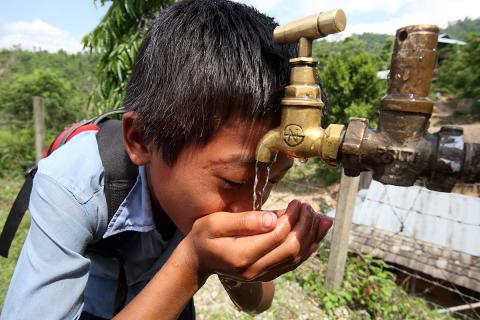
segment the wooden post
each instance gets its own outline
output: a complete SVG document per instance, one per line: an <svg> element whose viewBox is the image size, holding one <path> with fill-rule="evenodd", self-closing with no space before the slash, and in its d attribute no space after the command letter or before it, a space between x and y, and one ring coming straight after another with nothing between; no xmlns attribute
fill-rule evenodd
<svg viewBox="0 0 480 320"><path fill-rule="evenodd" d="M340 190L338 196L334 227L333 226L332 239L330 245L330 251L326 279L326 289L331 290L342 285L348 250L348 245L357 193L359 184L359 177L347 177L342 170L342 175L340 185Z"/></svg>
<svg viewBox="0 0 480 320"><path fill-rule="evenodd" d="M35 132L35 146L36 162L38 163L42 157L44 151L45 129L45 118L44 101L42 97L36 96L33 99L33 112Z"/></svg>

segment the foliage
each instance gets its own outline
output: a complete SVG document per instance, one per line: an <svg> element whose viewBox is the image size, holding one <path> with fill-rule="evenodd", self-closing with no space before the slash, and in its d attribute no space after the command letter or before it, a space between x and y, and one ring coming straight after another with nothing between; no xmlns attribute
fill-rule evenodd
<svg viewBox="0 0 480 320"><path fill-rule="evenodd" d="M467 17L466 19L449 22L448 27L440 31L446 34L455 39L462 40L466 40L468 34L473 33L480 33L480 18L472 19Z"/></svg>
<svg viewBox="0 0 480 320"><path fill-rule="evenodd" d="M378 107L379 101L384 91L384 83L377 76L378 67L373 56L367 53L360 51L356 45L357 40L352 40L347 42L340 52L334 53L327 58L319 70L322 76L324 88L328 96L330 109L329 112L329 122L334 123L348 123L348 119L353 116L358 116L368 118L374 125L378 116Z"/></svg>
<svg viewBox="0 0 480 320"><path fill-rule="evenodd" d="M385 64L385 60L388 55L384 52L389 52L391 43L386 37L382 49L375 56L367 51L368 43L357 36L345 39L344 41L335 45L335 49L329 52L318 49L315 52L316 57L322 62L319 67L319 72L323 81L324 88L329 100L329 122L347 124L350 117L366 117L375 125L378 115L378 103L385 90L385 82L377 78L377 73Z"/></svg>
<svg viewBox="0 0 480 320"><path fill-rule="evenodd" d="M18 175L24 172L28 168L32 166L35 162L34 143L34 136L32 126L20 128L14 131L12 130L0 129L0 177L9 177Z"/></svg>
<svg viewBox="0 0 480 320"><path fill-rule="evenodd" d="M441 52L444 57L442 65L440 66L435 86L437 90L443 93L449 93L454 95L459 98L470 98L480 102L480 73L477 71L480 70L480 33L472 33L466 37L467 42L467 46L453 46L446 48Z"/></svg>
<svg viewBox="0 0 480 320"><path fill-rule="evenodd" d="M34 153L34 137L32 116L32 96L43 96L46 113L46 126L49 132L61 132L66 125L75 121L79 116L74 108L68 104L68 98L71 94L69 83L55 72L47 69L36 69L30 74L13 76L10 81L0 85L0 113L4 122L0 124L0 176L9 176L22 173L27 168L35 164Z"/></svg>
<svg viewBox="0 0 480 320"><path fill-rule="evenodd" d="M173 0L119 0L112 1L106 14L98 26L83 39L84 46L99 55L99 61L97 67L97 75L99 82L92 96L93 101L97 108L95 113L99 113L121 107L124 94L135 58L149 23L157 11L162 9L174 2ZM110 0L93 0L103 6Z"/></svg>
<svg viewBox="0 0 480 320"><path fill-rule="evenodd" d="M0 83L0 87L6 84L16 77L22 75L29 75L36 70L50 70L68 83L67 85L70 89L68 97L68 106L75 110L77 114L83 114L87 111L88 105L88 98L96 83L94 72L98 56L84 53L69 54L61 50L56 53L51 53L44 51L37 51L33 52L20 50L19 48L11 50L0 50L0 74L2 77Z"/></svg>
<svg viewBox="0 0 480 320"><path fill-rule="evenodd" d="M346 270L342 287L331 291L325 288L325 277L323 273L309 271L305 272L295 271L288 275L290 279L298 282L332 317L336 308L347 307L354 312L364 310L374 319L451 319L448 314L441 314L434 310L430 309L422 299L411 297L399 286L395 282L395 275L389 271L384 261L367 256L349 254ZM328 256L328 250L322 246L318 253L318 257L323 264L327 264Z"/></svg>
<svg viewBox="0 0 480 320"><path fill-rule="evenodd" d="M314 55L319 59L320 65L324 64L324 60L334 53L339 53L348 49L352 54L365 53L373 57L376 64L379 70L384 70L389 68L393 45L394 37L386 34L362 33L364 34L355 34L347 38L343 41L334 42L323 39L315 42L314 49Z"/></svg>
<svg viewBox="0 0 480 320"><path fill-rule="evenodd" d="M34 137L32 119L32 97L36 95L43 96L46 109L46 116L47 138L45 145L67 125L80 119L86 117L89 93L92 89L95 82L94 75L95 56L90 56L82 53L74 54L68 54L62 51L55 53L49 53L44 51L30 52L16 48L12 50L0 50L0 72L1 76L0 87L0 145L0 176L13 176L22 174L24 170L34 164Z"/></svg>
<svg viewBox="0 0 480 320"><path fill-rule="evenodd" d="M14 76L10 81L2 86L0 90L0 111L17 121L25 124L32 119L32 96L43 96L47 116L46 119L46 125L50 128L59 129L67 123L72 122L75 118L75 111L68 103L67 98L72 90L67 81L59 76L56 72L46 69L36 69L31 74Z"/></svg>

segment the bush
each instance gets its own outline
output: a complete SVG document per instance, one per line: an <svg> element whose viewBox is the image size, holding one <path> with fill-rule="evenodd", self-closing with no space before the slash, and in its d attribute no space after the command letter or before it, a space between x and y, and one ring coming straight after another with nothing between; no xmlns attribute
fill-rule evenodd
<svg viewBox="0 0 480 320"><path fill-rule="evenodd" d="M16 130L0 129L0 177L5 177L20 176L27 169L35 164L34 135L32 127L28 127L20 128Z"/></svg>
<svg viewBox="0 0 480 320"><path fill-rule="evenodd" d="M364 48L366 44L354 37L345 39L347 40L338 45L336 50L328 54L324 52L317 50L317 58L321 62L319 66L320 77L323 81L324 89L329 101L328 123L338 123L347 124L350 117L367 117L374 126L378 118L379 102L381 97L385 94L386 82L377 77L377 73L384 64L383 51L376 55L367 52ZM385 51L390 48L390 42L386 40Z"/></svg>
<svg viewBox="0 0 480 320"><path fill-rule="evenodd" d="M439 68L438 76L434 84L436 90L444 94L451 94L459 98L465 98L474 99L478 104L480 100L480 74L478 71L480 68L480 34L473 33L467 36L467 45L462 47L458 46L448 47L442 50L439 54L445 58Z"/></svg>
<svg viewBox="0 0 480 320"><path fill-rule="evenodd" d="M325 274L318 272L307 272L295 271L289 274L289 279L297 282L328 312L332 315L335 309L346 307L354 312L365 311L373 318L378 319L453 319L447 314L441 314L427 305L425 301L419 298L411 297L399 286L395 282L395 275L389 271L385 261L371 257L350 254L347 261L346 270L342 287L331 291L325 289ZM317 257L323 265L327 264L329 251L324 245L318 252Z"/></svg>

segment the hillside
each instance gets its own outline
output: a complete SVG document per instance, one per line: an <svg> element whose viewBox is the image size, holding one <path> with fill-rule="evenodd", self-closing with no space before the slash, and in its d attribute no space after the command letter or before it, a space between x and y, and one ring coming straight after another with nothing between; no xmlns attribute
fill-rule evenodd
<svg viewBox="0 0 480 320"><path fill-rule="evenodd" d="M441 32L446 33L451 37L455 39L461 40L465 40L466 36L470 33L480 33L480 18L473 19L465 18L466 19L450 22L447 28L441 30Z"/></svg>
<svg viewBox="0 0 480 320"><path fill-rule="evenodd" d="M70 105L75 105L75 109L83 113L88 103L89 96L96 82L95 75L95 70L98 58L96 56L86 53L69 54L61 50L56 53L51 53L44 51L38 51L32 52L15 48L11 50L0 50L0 96L3 90L7 90L11 84L20 78L28 76L37 70L48 71L53 73L58 78L65 80L66 86L69 91L66 96L67 100ZM0 100L0 112L4 111L1 99Z"/></svg>

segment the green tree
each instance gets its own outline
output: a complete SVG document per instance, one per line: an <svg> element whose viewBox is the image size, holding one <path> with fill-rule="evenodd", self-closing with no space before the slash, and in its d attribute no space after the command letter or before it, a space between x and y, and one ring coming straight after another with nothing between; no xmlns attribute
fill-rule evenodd
<svg viewBox="0 0 480 320"><path fill-rule="evenodd" d="M97 77L99 82L92 96L93 102L96 106L97 113L121 107L124 94L134 61L147 28L155 13L173 3L173 0L119 0L115 1L101 0L93 0L103 6L108 2L110 6L106 14L98 26L83 39L84 46L99 55L99 61L97 67Z"/></svg>
<svg viewBox="0 0 480 320"><path fill-rule="evenodd" d="M68 98L66 102L68 108L73 109L81 117L85 117L88 107L89 97L96 84L95 73L95 69L97 61L97 56L86 53L69 54L61 50L55 53L50 53L46 51L39 51L33 52L18 49L0 50L0 73L3 77L0 81L0 86L15 81L15 77L31 75L36 70L50 70L58 77L66 81L69 88L70 88Z"/></svg>
<svg viewBox="0 0 480 320"><path fill-rule="evenodd" d="M42 69L40 70L34 70L31 74L14 76L9 82L3 83L0 89L0 111L5 118L10 118L19 127L23 127L31 123L32 115L32 96L43 96L46 110L46 122L47 128L51 128L55 130L60 130L67 124L75 120L78 116L74 109L68 105L68 98L72 92L69 83L55 72L48 69Z"/></svg>
<svg viewBox="0 0 480 320"><path fill-rule="evenodd" d="M450 37L461 40L466 40L468 34L473 33L480 33L480 18L472 19L467 17L466 19L449 22L447 27L440 32L447 33Z"/></svg>
<svg viewBox="0 0 480 320"><path fill-rule="evenodd" d="M439 68L438 76L436 81L435 86L440 92L452 94L459 98L468 98L476 100L478 104L480 100L480 34L472 33L466 37L467 42L467 46L454 46L445 49L442 53L445 57L442 64Z"/></svg>
<svg viewBox="0 0 480 320"><path fill-rule="evenodd" d="M320 72L323 82L325 91L329 100L329 122L334 123L348 123L349 117L355 116L368 118L374 125L378 117L378 103L385 90L385 82L377 78L378 64L376 60L373 56L363 52L356 52L352 53L347 45L343 51L331 55L326 59L320 68Z"/></svg>
<svg viewBox="0 0 480 320"><path fill-rule="evenodd" d="M464 68L459 72L454 80L454 85L459 93L459 97L470 98L480 101L480 33L475 34L469 34L466 38L467 44L462 51L460 59L464 64Z"/></svg>

